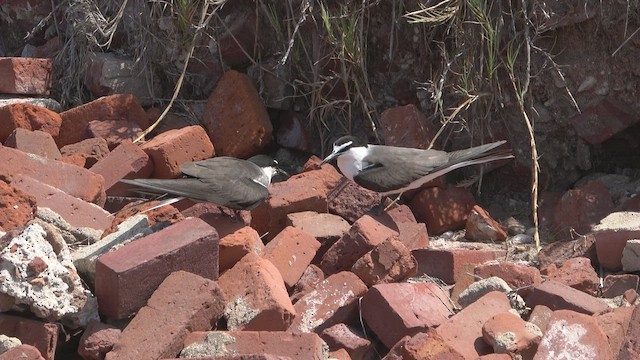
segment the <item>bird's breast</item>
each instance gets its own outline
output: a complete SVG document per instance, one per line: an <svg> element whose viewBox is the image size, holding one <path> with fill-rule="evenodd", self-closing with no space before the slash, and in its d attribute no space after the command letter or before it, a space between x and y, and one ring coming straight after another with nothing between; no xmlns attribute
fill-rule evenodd
<svg viewBox="0 0 640 360"><path fill-rule="evenodd" d="M337 163L340 170L344 176L351 180L361 171L369 165L365 162L366 152L366 148L352 148L344 153L338 157Z"/></svg>

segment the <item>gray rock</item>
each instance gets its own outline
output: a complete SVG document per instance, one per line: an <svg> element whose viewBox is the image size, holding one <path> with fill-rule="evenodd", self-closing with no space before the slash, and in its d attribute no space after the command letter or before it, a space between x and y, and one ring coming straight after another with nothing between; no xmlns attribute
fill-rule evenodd
<svg viewBox="0 0 640 360"><path fill-rule="evenodd" d="M640 271L640 239L634 239L632 240L628 240L623 250L622 263L623 271L628 272L633 272Z"/></svg>
<svg viewBox="0 0 640 360"><path fill-rule="evenodd" d="M6 335L2 334L0 334L0 354L4 353L11 349L20 345L22 345L22 343L19 338L14 337L10 337Z"/></svg>
<svg viewBox="0 0 640 360"><path fill-rule="evenodd" d="M49 98L22 97L18 95L0 95L0 107L6 106L11 104L26 103L44 107L55 112L61 112L62 110L60 103L53 99Z"/></svg>
<svg viewBox="0 0 640 360"><path fill-rule="evenodd" d="M491 277L489 278L483 279L473 283L459 295L458 303L464 308L488 293L494 291L499 291L505 293L511 292L512 290L510 286L502 279L498 277Z"/></svg>

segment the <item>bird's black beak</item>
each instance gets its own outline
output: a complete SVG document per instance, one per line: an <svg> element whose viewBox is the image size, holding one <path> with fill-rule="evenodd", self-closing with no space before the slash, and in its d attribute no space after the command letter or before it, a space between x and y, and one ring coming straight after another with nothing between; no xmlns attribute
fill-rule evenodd
<svg viewBox="0 0 640 360"><path fill-rule="evenodd" d="M321 165L327 163L338 156L340 154L337 152L333 152L330 154L322 160Z"/></svg>
<svg viewBox="0 0 640 360"><path fill-rule="evenodd" d="M287 178L289 178L291 175L289 173L278 167L274 168L276 169L276 173L279 174L280 174L286 177Z"/></svg>

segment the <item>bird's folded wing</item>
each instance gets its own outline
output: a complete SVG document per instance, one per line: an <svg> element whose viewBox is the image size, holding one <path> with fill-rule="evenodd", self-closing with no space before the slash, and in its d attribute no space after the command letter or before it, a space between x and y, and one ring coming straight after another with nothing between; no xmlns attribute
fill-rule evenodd
<svg viewBox="0 0 640 360"><path fill-rule="evenodd" d="M238 177L256 178L262 175L262 170L255 164L246 160L230 157L216 157L208 159L194 162L183 163L180 168L181 172L189 176L199 178L217 178L222 177L226 174L233 174Z"/></svg>

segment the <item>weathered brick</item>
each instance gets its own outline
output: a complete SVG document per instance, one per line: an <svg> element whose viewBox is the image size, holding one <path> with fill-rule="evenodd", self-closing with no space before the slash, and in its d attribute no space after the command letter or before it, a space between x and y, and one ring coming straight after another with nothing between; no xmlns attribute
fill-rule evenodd
<svg viewBox="0 0 640 360"><path fill-rule="evenodd" d="M58 146L60 147L81 141L85 138L85 131L89 122L95 120L123 120L136 122L143 129L147 127L148 123L148 119L137 98L133 95L121 94L116 94L99 98L90 102L65 111L60 114L62 120L62 124L60 128L60 135L57 140Z"/></svg>
<svg viewBox="0 0 640 360"><path fill-rule="evenodd" d="M544 245L538 253L539 268L543 269L552 264L559 267L566 260L577 257L585 257L590 259L592 263L597 264L599 260L596 251L596 237L594 232L580 237L574 240L557 241ZM620 257L624 246L623 244L620 250ZM606 259L601 260L605 261Z"/></svg>
<svg viewBox="0 0 640 360"><path fill-rule="evenodd" d="M328 210L327 194L341 176L329 165L321 169L310 171L295 175L284 181L271 184L270 189L270 199L251 211L252 218L251 225L261 235L268 233L265 237L266 242L271 239L286 227L287 214L302 211L314 211L325 214Z"/></svg>
<svg viewBox="0 0 640 360"><path fill-rule="evenodd" d="M417 275L424 274L441 279L448 284L453 284L458 280L459 270L464 264L474 264L478 265L488 261L500 259L505 255L504 251L500 250L493 250L451 249L419 249L412 251L412 254L417 261L418 265Z"/></svg>
<svg viewBox="0 0 640 360"><path fill-rule="evenodd" d="M211 356L217 359L219 355L224 359L231 354L240 355L267 354L295 359L316 360L323 360L327 358L323 348L325 344L317 334L304 334L279 331L195 331L188 335L184 342L184 350L180 353L185 357Z"/></svg>
<svg viewBox="0 0 640 360"><path fill-rule="evenodd" d="M315 237L315 239L321 243L321 247L317 251L313 263L319 262L326 251L350 229L351 225L344 219L334 214L320 213L312 211L303 211L301 212L287 214L286 226L292 226L308 233Z"/></svg>
<svg viewBox="0 0 640 360"><path fill-rule="evenodd" d="M102 360L108 352L112 350L114 344L118 342L122 331L116 327L105 324L95 320L92 320L87 326L80 339L77 352L84 360Z"/></svg>
<svg viewBox="0 0 640 360"><path fill-rule="evenodd" d="M46 59L15 57L0 57L0 93L15 94L48 95L51 84L52 60Z"/></svg>
<svg viewBox="0 0 640 360"><path fill-rule="evenodd" d="M630 289L637 290L640 284L640 276L633 274L612 274L608 275L604 278L604 283L602 291L602 296L606 298L612 298L618 296L623 295L625 291Z"/></svg>
<svg viewBox="0 0 640 360"><path fill-rule="evenodd" d="M473 273L481 278L487 278L495 276L502 278L511 288L515 289L522 288L517 293L525 298L529 294L530 290L527 286L540 284L543 281L539 270L532 266L517 264L510 262L495 262L482 264L475 267Z"/></svg>
<svg viewBox="0 0 640 360"><path fill-rule="evenodd" d="M421 190L414 196L409 205L417 220L426 224L427 228L430 233L440 233L449 230L457 230L463 228L468 218L469 213L475 204L474 197L468 188L452 187L446 189L442 189L438 187L432 187Z"/></svg>
<svg viewBox="0 0 640 360"><path fill-rule="evenodd" d="M385 345L390 348L406 335L412 336L444 323L453 312L452 306L446 293L436 285L432 283L395 283L391 284L382 284L373 286L362 298L362 316L365 322Z"/></svg>
<svg viewBox="0 0 640 360"><path fill-rule="evenodd" d="M434 330L431 329L426 332L417 334L407 340L402 347L401 351L401 357L398 359L407 360L438 359L454 360L475 359L472 357L465 357L458 352L456 347L448 343Z"/></svg>
<svg viewBox="0 0 640 360"><path fill-rule="evenodd" d="M3 145L10 147L23 151L23 152L35 154L45 158L56 160L60 158L61 154L54 140L50 134L39 130L32 131L21 128L16 128L9 136Z"/></svg>
<svg viewBox="0 0 640 360"><path fill-rule="evenodd" d="M634 307L619 307L621 308L610 309L609 311L594 316L597 321L599 326L606 335L613 354L617 356L619 353L626 335L629 328L634 309Z"/></svg>
<svg viewBox="0 0 640 360"><path fill-rule="evenodd" d="M328 275L336 273L340 271L349 270L358 259L371 250L377 245L390 238L398 235L398 233L377 221L369 215L365 215L356 221L351 227L348 233L346 234L329 248L320 262L319 267Z"/></svg>
<svg viewBox="0 0 640 360"><path fill-rule="evenodd" d="M425 248L429 248L429 239L426 226L424 223L418 223L410 208L406 205L397 205L380 215L371 214L374 218L388 227L399 232L398 239L410 250Z"/></svg>
<svg viewBox="0 0 640 360"><path fill-rule="evenodd" d="M104 188L104 181L103 177L85 169L58 161L43 158L32 154L28 154L18 150L6 147L0 147L0 178L6 181L12 181L17 174L28 176L49 185L57 188L71 195L92 203L103 205L106 199Z"/></svg>
<svg viewBox="0 0 640 360"><path fill-rule="evenodd" d="M294 286L298 281L311 262L320 246L320 243L311 235L302 230L292 227L286 227L264 247L264 258L272 262L279 271L286 285L290 288Z"/></svg>
<svg viewBox="0 0 640 360"><path fill-rule="evenodd" d="M96 162L107 156L110 151L107 144L106 140L102 138L91 138L75 143L64 146L59 150L63 156L69 156L77 154L82 154L86 160L84 165L88 168L92 167Z"/></svg>
<svg viewBox="0 0 640 360"><path fill-rule="evenodd" d="M331 190L329 198L329 211L334 214L338 215L351 223L352 223L380 204L381 198L379 193L366 189L344 178L341 183Z"/></svg>
<svg viewBox="0 0 640 360"><path fill-rule="evenodd" d="M541 330L533 324L524 321L517 315L510 312L503 312L495 315L485 322L482 327L482 332L484 341L491 345L496 353L507 353L513 356L519 355L529 358L534 354L541 339L543 334Z"/></svg>
<svg viewBox="0 0 640 360"><path fill-rule="evenodd" d="M632 313L628 328L624 337L618 356L618 360L632 360L640 358L640 342L637 340L640 339L640 306L635 306Z"/></svg>
<svg viewBox="0 0 640 360"><path fill-rule="evenodd" d="M12 185L35 198L38 207L44 207L49 208L58 214L69 224L76 227L87 227L95 229L103 230L110 226L112 221L110 214L97 205L85 201L70 195L56 188L24 175L17 175L12 182Z"/></svg>
<svg viewBox="0 0 640 360"><path fill-rule="evenodd" d="M382 283L399 282L415 275L417 270L417 263L409 251L402 242L392 238L386 240L379 244L372 250L364 255L354 263L351 271L358 275L362 281L369 286Z"/></svg>
<svg viewBox="0 0 640 360"><path fill-rule="evenodd" d="M44 360L39 350L33 346L25 344L23 344L9 350L5 352L0 354L0 360L17 360L15 359L24 360Z"/></svg>
<svg viewBox="0 0 640 360"><path fill-rule="evenodd" d="M185 271L177 271L168 276L153 293L146 306L142 308L123 331L120 340L106 356L106 360L154 360L164 358L176 358L183 346L185 340L189 333L210 330L222 316L225 302L225 296L216 282Z"/></svg>
<svg viewBox="0 0 640 360"><path fill-rule="evenodd" d="M640 230L631 229L627 230L623 229L613 229L611 230L598 231L590 234L595 240L595 249L598 261L603 268L612 271L618 271L622 270L622 263L623 251L628 240L636 239L640 239Z"/></svg>
<svg viewBox="0 0 640 360"><path fill-rule="evenodd" d="M357 315L357 299L365 293L367 289L366 285L353 273L344 271L330 276L323 281L312 291L303 296L294 306L297 316L288 331L299 332L319 332L328 327L341 322L348 323Z"/></svg>
<svg viewBox="0 0 640 360"><path fill-rule="evenodd" d="M497 221L492 218L488 212L476 204L472 209L467 220L465 228L465 238L474 241L505 241L507 237L507 234L505 230Z"/></svg>
<svg viewBox="0 0 640 360"><path fill-rule="evenodd" d="M224 74L208 99L203 118L203 122L218 154L222 156L229 156L241 158L247 158L256 154L270 142L273 129L265 107L257 92L248 76L231 69ZM235 106L228 106L231 102Z"/></svg>
<svg viewBox="0 0 640 360"><path fill-rule="evenodd" d="M546 331L534 359L538 360L549 359L575 359L586 358L608 360L614 359L613 355L606 336L600 328L595 318L591 316L568 310L557 310L552 315Z"/></svg>
<svg viewBox="0 0 640 360"><path fill-rule="evenodd" d="M3 314L0 314L0 333L2 334L20 339L22 343L34 346L46 360L53 360L57 344L58 336L58 326L52 323L46 323L21 317Z"/></svg>
<svg viewBox="0 0 640 360"><path fill-rule="evenodd" d="M593 181L566 192L559 201L554 210L553 227L554 233L569 237L571 228L577 233L584 234L591 231L591 226L597 223L614 210L614 206L610 192L604 184L599 181Z"/></svg>
<svg viewBox="0 0 640 360"><path fill-rule="evenodd" d="M335 351L339 349L345 349L349 355L350 359L357 360L365 360L375 357L375 350L372 342L365 338L363 334L362 334L354 328L342 323L340 323L323 330L320 336L327 344L330 351Z"/></svg>
<svg viewBox="0 0 640 360"><path fill-rule="evenodd" d="M125 195L129 195L128 190L130 186L119 182L119 180L124 179L144 178L149 177L153 170L153 164L146 153L141 150L139 146L130 141L125 141L90 168L91 171L102 176L104 179L105 188L110 196Z"/></svg>
<svg viewBox="0 0 640 360"><path fill-rule="evenodd" d="M413 148L427 149L435 134L434 129L429 125L425 116L414 104L390 108L382 112L380 120L381 128L385 141L385 145Z"/></svg>
<svg viewBox="0 0 640 360"><path fill-rule="evenodd" d="M24 226L35 217L37 210L37 204L35 198L12 184L8 184L0 179L0 227L6 231Z"/></svg>
<svg viewBox="0 0 640 360"><path fill-rule="evenodd" d="M530 294L526 299L527 306L532 308L539 304L544 305L555 311L558 310L570 310L590 315L599 313L608 309L606 303L597 298L568 286L555 281L546 281L539 285L534 286Z"/></svg>
<svg viewBox="0 0 640 360"><path fill-rule="evenodd" d="M493 352L492 348L482 340L482 327L484 323L496 314L509 311L511 308L509 300L505 294L500 292L490 292L455 315L450 318L434 330L442 338L443 342L457 351L467 359L475 359L482 355L488 354Z"/></svg>
<svg viewBox="0 0 640 360"><path fill-rule="evenodd" d="M313 265L309 265L299 280L295 285L291 292L291 297L290 295L293 305L301 298L309 292L314 290L318 284L325 280L325 275L321 269L315 265L311 264Z"/></svg>
<svg viewBox="0 0 640 360"><path fill-rule="evenodd" d="M264 245L258 233L252 228L248 226L245 226L221 238L219 246L219 261L220 273L221 273L231 268L247 254L249 253L253 253L257 255L262 255L264 251Z"/></svg>
<svg viewBox="0 0 640 360"><path fill-rule="evenodd" d="M202 160L210 158L215 155L214 148L205 130L200 126L195 125L167 131L156 136L151 140L142 145L142 149L152 160L154 164L154 170L151 177L165 179L176 178L181 174L180 167L183 163Z"/></svg>
<svg viewBox="0 0 640 360"><path fill-rule="evenodd" d="M235 266L220 276L219 284L227 296L227 304L225 310L225 316L227 320L227 326L228 330L283 331L287 329L296 316L296 312L290 300L282 277L275 266L271 262L252 253L248 253Z"/></svg>
<svg viewBox="0 0 640 360"><path fill-rule="evenodd" d="M15 129L20 128L31 130L39 130L50 134L54 139L59 136L60 129L62 121L61 116L57 113L44 107L27 103L17 103L4 106L0 106L0 142L4 142Z"/></svg>
<svg viewBox="0 0 640 360"><path fill-rule="evenodd" d="M594 296L599 296L599 278L589 259L581 257L566 260L557 270L547 274L546 280L554 280Z"/></svg>
<svg viewBox="0 0 640 360"><path fill-rule="evenodd" d="M95 290L101 313L108 318L117 319L126 318L143 306L156 287L173 271L185 270L209 279L218 279L218 233L200 219L190 218L140 239L127 244L120 248L100 256L96 264L96 283Z"/></svg>
<svg viewBox="0 0 640 360"><path fill-rule="evenodd" d="M88 122L86 130L86 138L104 138L110 150L112 150L125 141L135 141L144 132L135 121L123 120L113 120L108 119L104 120L93 120Z"/></svg>
<svg viewBox="0 0 640 360"><path fill-rule="evenodd" d="M581 112L570 119L572 125L580 137L591 144L599 144L637 123L640 119L637 113L629 106L612 98L606 98L600 100L596 103L582 109Z"/></svg>

